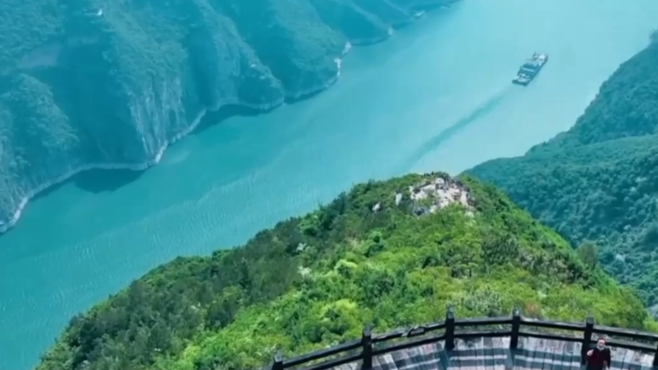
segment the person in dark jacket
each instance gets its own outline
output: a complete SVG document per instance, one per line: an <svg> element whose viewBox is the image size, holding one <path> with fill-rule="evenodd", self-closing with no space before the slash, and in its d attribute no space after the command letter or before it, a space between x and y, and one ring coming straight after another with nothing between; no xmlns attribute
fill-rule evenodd
<svg viewBox="0 0 658 370"><path fill-rule="evenodd" d="M599 338L596 345L593 349L590 349L587 353L587 370L606 370L610 368L611 362L611 356L610 349L606 347L606 342L604 338Z"/></svg>

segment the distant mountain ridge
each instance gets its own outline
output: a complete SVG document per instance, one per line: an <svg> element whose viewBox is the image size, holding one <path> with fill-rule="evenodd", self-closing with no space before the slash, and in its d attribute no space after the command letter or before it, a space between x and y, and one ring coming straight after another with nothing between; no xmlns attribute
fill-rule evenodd
<svg viewBox="0 0 658 370"><path fill-rule="evenodd" d="M598 258L605 268L621 282L635 287L646 302L658 314L658 44L655 39L648 47L623 64L601 87L597 96L572 128L549 141L533 148L523 157L493 160L477 166L468 172L484 180L490 181L504 189L513 200L572 241L576 245L589 241L595 242L598 247Z"/></svg>
<svg viewBox="0 0 658 370"><path fill-rule="evenodd" d="M79 171L90 168L121 168L142 169L157 162L167 145L189 133L206 111L234 105L263 110L274 108L287 99L297 99L322 90L334 83L340 72L340 59L352 44L364 44L385 40L393 29L412 22L416 11L451 4L456 0L164 0L113 1L99 0L7 0L0 4L3 21L0 25L0 232L12 226L29 197Z"/></svg>

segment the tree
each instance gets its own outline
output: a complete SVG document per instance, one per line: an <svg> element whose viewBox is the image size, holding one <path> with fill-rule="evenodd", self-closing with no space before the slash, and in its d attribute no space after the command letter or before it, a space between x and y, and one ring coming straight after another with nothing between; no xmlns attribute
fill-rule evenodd
<svg viewBox="0 0 658 370"><path fill-rule="evenodd" d="M578 248L578 254L580 258L588 267L593 268L598 265L598 253L596 244L590 241L584 241Z"/></svg>

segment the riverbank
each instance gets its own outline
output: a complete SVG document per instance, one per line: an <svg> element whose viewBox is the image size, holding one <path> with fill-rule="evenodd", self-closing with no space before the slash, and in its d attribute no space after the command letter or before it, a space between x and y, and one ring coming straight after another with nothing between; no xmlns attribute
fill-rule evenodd
<svg viewBox="0 0 658 370"><path fill-rule="evenodd" d="M331 89L297 104L285 104L267 114L234 116L219 123L203 122L196 131L165 151L158 165L108 190L106 177L67 183L30 203L14 229L0 238L0 368L4 370L28 370L68 322L69 318L126 286L147 271L178 256L206 255L217 249L239 245L259 231L288 218L308 212L355 184L371 178L382 179L406 172L441 168L455 174L487 159L518 154L570 127L614 68L645 46L648 33L655 27L658 3L640 0L632 3L587 0L578 4L565 0L537 1L534 9L526 9L525 0L468 0L443 11L429 13L413 26L399 31L386 42L363 48L354 48L344 60L341 77ZM508 87L519 65L535 48L551 52L551 63L528 89L515 89L483 110L483 105ZM466 118L471 119L436 147L425 144ZM590 55L600 55L600 63L592 67Z"/></svg>
<svg viewBox="0 0 658 370"><path fill-rule="evenodd" d="M214 107L202 110L196 114L191 124L162 143L150 158L138 163L92 163L73 167L54 178L41 183L26 192L20 199L12 211L10 211L11 216L5 220L0 220L0 234L5 233L16 225L30 200L47 190L70 179L80 173L92 170L120 170L143 171L158 164L167 148L195 131L202 120L209 112L216 112L228 107L237 107L234 111L240 111L247 110L259 113L268 113L286 103L291 104L300 102L313 97L334 85L339 79L342 69L342 60L352 48L352 43L347 42L344 47L342 53L335 57L336 73L318 85L295 91L287 91L287 94L273 101L257 105L238 101L234 98L230 98L223 101L218 101ZM368 46L383 42L393 35L394 30L409 26L412 22L390 26L386 35L372 39L357 40L353 43L359 46ZM436 7L435 11L446 8L451 5L458 2L458 0L450 0ZM418 14L411 19L417 20L423 14ZM231 118L227 115L224 119Z"/></svg>

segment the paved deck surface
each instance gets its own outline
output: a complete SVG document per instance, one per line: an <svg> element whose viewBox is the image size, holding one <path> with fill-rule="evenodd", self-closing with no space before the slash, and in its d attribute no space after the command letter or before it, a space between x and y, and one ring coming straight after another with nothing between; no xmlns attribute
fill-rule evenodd
<svg viewBox="0 0 658 370"><path fill-rule="evenodd" d="M416 347L379 356L373 358L373 370L379 370L533 370L581 370L580 353L581 345L577 343L529 338L519 338L519 349L513 353L509 349L509 337L501 338L481 338L469 341L456 340L456 347L452 352L444 351L442 342ZM612 370L650 370L654 355L640 353L630 350L611 348L612 360ZM333 368L337 370L360 370L360 363L352 363Z"/></svg>

